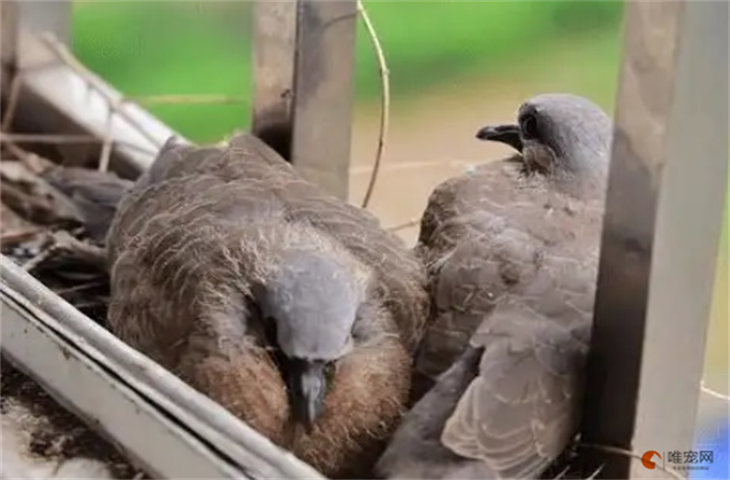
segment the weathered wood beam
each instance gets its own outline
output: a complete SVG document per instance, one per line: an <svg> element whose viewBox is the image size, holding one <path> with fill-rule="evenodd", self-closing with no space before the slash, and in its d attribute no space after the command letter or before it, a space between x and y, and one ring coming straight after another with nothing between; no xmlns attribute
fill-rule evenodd
<svg viewBox="0 0 730 480"><path fill-rule="evenodd" d="M653 459L669 468L664 452L692 447L720 229L728 175L728 3L685 1L664 2L631 2L627 4L623 63L620 83L600 266L594 328L588 368L588 385L582 438L585 443L616 447L640 454L653 449L664 457ZM603 478L653 478L660 474L627 457L609 454L601 456L606 465L601 474Z"/></svg>
<svg viewBox="0 0 730 480"><path fill-rule="evenodd" d="M354 52L357 8L355 0L326 1L308 0L269 1L261 0L256 3L254 14L254 90L253 131L292 163L305 177L341 198L347 198L350 155Z"/></svg>

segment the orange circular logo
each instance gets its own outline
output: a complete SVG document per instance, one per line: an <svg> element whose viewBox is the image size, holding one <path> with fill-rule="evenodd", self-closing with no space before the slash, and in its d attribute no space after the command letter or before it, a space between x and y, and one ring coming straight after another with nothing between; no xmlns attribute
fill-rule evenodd
<svg viewBox="0 0 730 480"><path fill-rule="evenodd" d="M642 463L645 468L650 469L654 469L656 466L655 462L652 459L654 455L658 456L661 460L661 456L658 452L651 450L644 452L641 458Z"/></svg>

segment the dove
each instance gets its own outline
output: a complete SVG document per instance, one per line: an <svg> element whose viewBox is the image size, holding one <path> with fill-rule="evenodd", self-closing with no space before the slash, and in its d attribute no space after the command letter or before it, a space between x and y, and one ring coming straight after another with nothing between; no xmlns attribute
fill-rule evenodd
<svg viewBox="0 0 730 480"><path fill-rule="evenodd" d="M400 417L410 389L412 355L424 331L428 305L425 269L415 256L391 233L382 230L373 215L332 197L299 176L293 167L255 136L242 133L224 147L197 147L167 143L150 169L141 176L119 205L106 241L111 279L111 299L108 316L109 328L125 342L154 359L275 442L329 476L361 475L372 464Z"/></svg>
<svg viewBox="0 0 730 480"><path fill-rule="evenodd" d="M584 366L590 338L612 125L607 115L588 99L568 94L539 94L519 107L516 124L484 127L477 132L478 139L506 143L518 152L505 160L486 163L471 172L444 182L433 191L422 219L417 252L428 269L431 302L430 320L416 357L416 373L427 391L405 417L375 468L379 475L391 478L536 478L571 443L580 421Z"/></svg>

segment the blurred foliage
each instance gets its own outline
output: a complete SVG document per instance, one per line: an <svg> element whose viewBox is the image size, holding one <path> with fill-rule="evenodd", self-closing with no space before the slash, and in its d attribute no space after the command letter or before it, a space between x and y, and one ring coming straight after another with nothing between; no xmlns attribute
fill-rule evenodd
<svg viewBox="0 0 730 480"><path fill-rule="evenodd" d="M73 16L73 49L83 62L127 95L209 93L236 95L248 95L250 84L249 4L234 2L219 3L199 2L104 2L75 2ZM217 140L233 128L248 123L250 106L246 104L230 105L170 105L151 107L152 111L177 130L194 140L205 141Z"/></svg>
<svg viewBox="0 0 730 480"><path fill-rule="evenodd" d="M498 75L508 66L539 60L546 48L557 45L564 49L595 49L596 66L616 70L616 39L622 11L622 3L601 1L589 2L542 1L480 2L418 1L400 0L396 1L370 1L366 3L385 48L391 72L393 95L403 99L467 74ZM84 62L126 94L217 93L249 97L251 78L250 2L140 2L98 1L74 3L73 49ZM248 126L250 104L233 105L157 106L149 109L182 133L195 140L204 141L216 140L234 128ZM374 55L363 28L358 28L356 90L358 100L369 101L379 92L379 83ZM616 75L596 75L595 69L589 74L612 88Z"/></svg>
<svg viewBox="0 0 730 480"><path fill-rule="evenodd" d="M418 93L419 87L446 81L463 73L496 74L508 64L527 62L556 42L574 41L577 45L584 42L593 43L590 35L602 30L610 30L615 38L622 11L622 3L612 2L518 1L486 2L459 2L388 1L384 2L366 2L385 49L391 73L391 81L394 94ZM364 31L360 28L358 43L358 92L367 96L377 92L378 84L372 80L371 72L375 71L374 59ZM613 69L616 63L606 59Z"/></svg>

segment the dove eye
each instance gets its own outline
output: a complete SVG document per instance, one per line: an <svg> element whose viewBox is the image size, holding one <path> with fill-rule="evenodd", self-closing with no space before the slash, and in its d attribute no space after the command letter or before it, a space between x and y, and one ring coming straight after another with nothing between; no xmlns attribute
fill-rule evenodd
<svg viewBox="0 0 730 480"><path fill-rule="evenodd" d="M520 127L522 134L523 138L528 139L532 139L538 137L538 124L537 120L535 116L531 114L525 114L520 120Z"/></svg>

